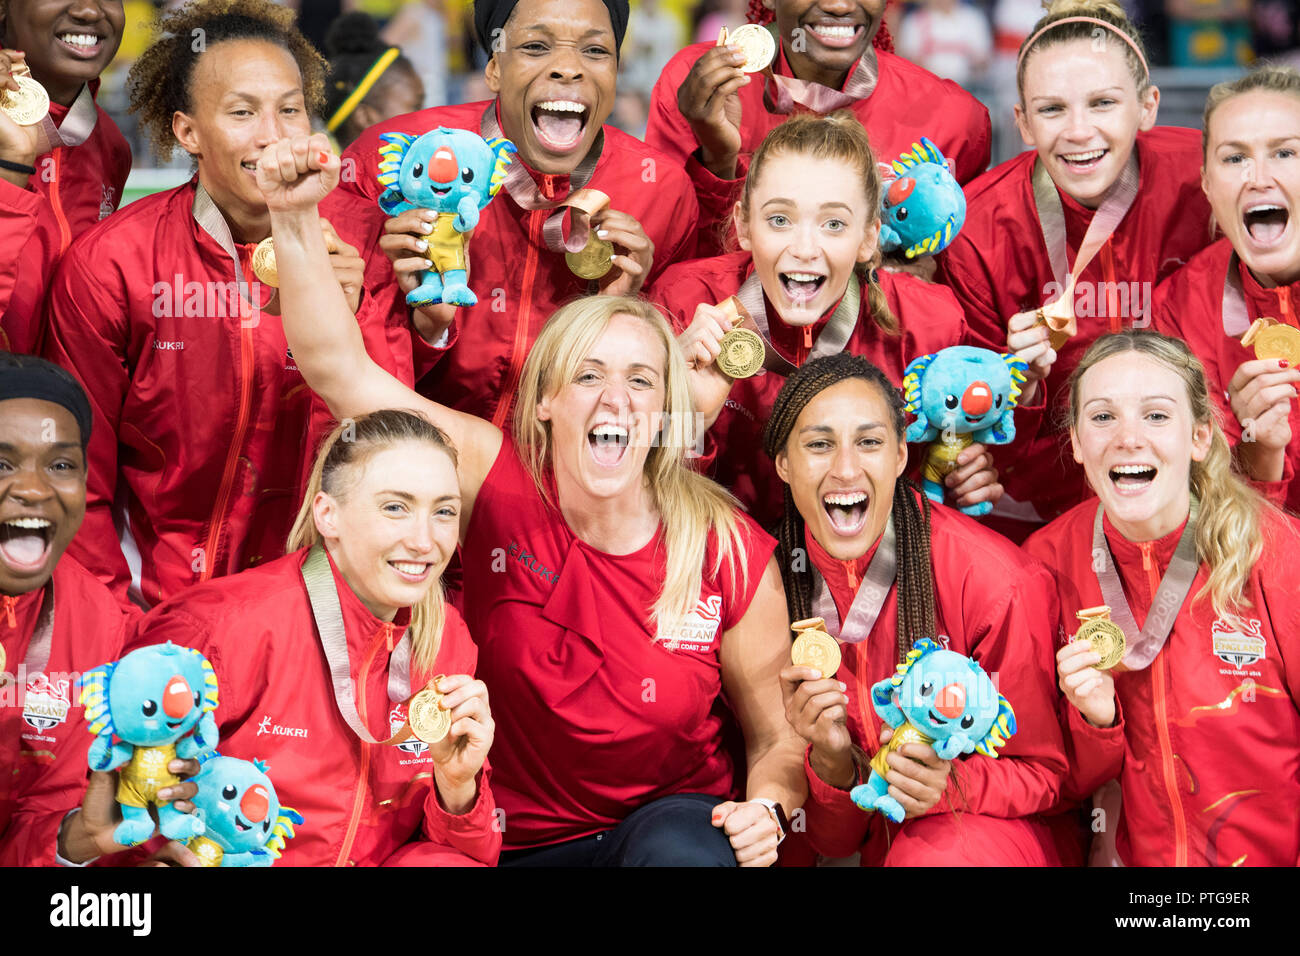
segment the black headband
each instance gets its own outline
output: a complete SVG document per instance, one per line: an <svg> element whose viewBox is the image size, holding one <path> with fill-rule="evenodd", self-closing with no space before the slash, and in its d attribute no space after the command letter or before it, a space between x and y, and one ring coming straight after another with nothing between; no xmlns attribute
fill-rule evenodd
<svg viewBox="0 0 1300 956"><path fill-rule="evenodd" d="M91 432L92 416L90 405L83 389L71 375L58 366L39 358L0 353L0 402L26 398L48 401L66 408L77 422L80 432L80 440L83 451L87 446Z"/></svg>
<svg viewBox="0 0 1300 956"><path fill-rule="evenodd" d="M519 0L474 0L474 24L480 45L490 57L494 51L492 45L493 38L497 31L503 28ZM616 42L616 52L621 46L626 32L629 15L629 0L603 0L608 11Z"/></svg>

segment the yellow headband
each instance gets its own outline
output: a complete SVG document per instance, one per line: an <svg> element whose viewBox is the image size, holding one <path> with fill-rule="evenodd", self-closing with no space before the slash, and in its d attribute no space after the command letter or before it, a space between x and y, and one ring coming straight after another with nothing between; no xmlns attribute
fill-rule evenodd
<svg viewBox="0 0 1300 956"><path fill-rule="evenodd" d="M336 131L370 92L383 74L402 53L398 47L391 47L381 55L347 99L343 102L327 124L328 131L332 133Z"/></svg>

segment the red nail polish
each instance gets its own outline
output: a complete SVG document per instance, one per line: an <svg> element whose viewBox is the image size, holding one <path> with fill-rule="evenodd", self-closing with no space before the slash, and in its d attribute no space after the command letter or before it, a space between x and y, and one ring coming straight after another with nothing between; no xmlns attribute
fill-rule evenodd
<svg viewBox="0 0 1300 956"><path fill-rule="evenodd" d="M328 152L323 150L318 152L317 157L318 163L322 165L326 165L331 154Z"/></svg>
<svg viewBox="0 0 1300 956"><path fill-rule="evenodd" d="M1285 359L1279 359L1280 367L1284 369L1289 367L1289 362Z"/></svg>

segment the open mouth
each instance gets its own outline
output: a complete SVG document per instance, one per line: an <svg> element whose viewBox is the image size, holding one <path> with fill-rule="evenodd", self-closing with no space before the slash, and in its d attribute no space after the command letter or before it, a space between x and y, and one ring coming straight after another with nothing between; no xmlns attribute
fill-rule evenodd
<svg viewBox="0 0 1300 956"><path fill-rule="evenodd" d="M83 59L92 59L99 55L104 45L103 38L95 34L74 32L64 32L56 35L61 47L76 57Z"/></svg>
<svg viewBox="0 0 1300 956"><path fill-rule="evenodd" d="M237 830L241 832L246 832L252 829L252 824L245 824L237 814L236 814L233 819L234 824Z"/></svg>
<svg viewBox="0 0 1300 956"><path fill-rule="evenodd" d="M1250 238L1256 243L1263 246L1272 245L1281 239L1286 230L1289 220L1289 213L1285 207L1269 203L1261 203L1248 208L1243 215L1243 221Z"/></svg>
<svg viewBox="0 0 1300 956"><path fill-rule="evenodd" d="M858 491L826 494L823 498L823 506L833 530L839 535L852 536L861 532L865 526L868 515L868 494Z"/></svg>
<svg viewBox="0 0 1300 956"><path fill-rule="evenodd" d="M257 171L258 160L245 161L241 162L241 168L250 173L255 175Z"/></svg>
<svg viewBox="0 0 1300 956"><path fill-rule="evenodd" d="M180 727L184 723L184 719L174 721L165 721L168 728L174 730Z"/></svg>
<svg viewBox="0 0 1300 956"><path fill-rule="evenodd" d="M1116 466L1110 469L1108 473L1111 481L1119 490L1138 490L1146 488L1156 477L1158 469L1148 465L1135 464Z"/></svg>
<svg viewBox="0 0 1300 956"><path fill-rule="evenodd" d="M1060 154L1059 158L1069 168L1077 172L1086 172L1096 168L1108 153L1109 149L1097 149L1089 151L1069 154Z"/></svg>
<svg viewBox="0 0 1300 956"><path fill-rule="evenodd" d="M823 22L809 25L808 30L817 40L827 47L838 48L849 48L859 41L866 26L860 24Z"/></svg>
<svg viewBox="0 0 1300 956"><path fill-rule="evenodd" d="M590 111L583 104L569 100L548 100L537 103L531 110L531 117L537 138L546 149L555 152L569 152L580 144L584 135Z"/></svg>
<svg viewBox="0 0 1300 956"><path fill-rule="evenodd" d="M426 562L406 561L388 561L389 566L403 579L414 583L424 581L432 565Z"/></svg>
<svg viewBox="0 0 1300 956"><path fill-rule="evenodd" d="M449 194L451 190L451 186L443 187L431 186L431 191L436 195L440 196L445 196Z"/></svg>
<svg viewBox="0 0 1300 956"><path fill-rule="evenodd" d="M0 555L9 566L19 571L35 571L42 567L48 558L54 529L53 523L44 518L26 517L10 519L0 523Z"/></svg>
<svg viewBox="0 0 1300 956"><path fill-rule="evenodd" d="M945 724L948 722L935 714L933 710L927 712L929 720L936 726L940 726Z"/></svg>
<svg viewBox="0 0 1300 956"><path fill-rule="evenodd" d="M785 272L778 275L782 289L789 300L796 305L804 305L811 301L818 293L826 282L827 276L818 274L805 272Z"/></svg>
<svg viewBox="0 0 1300 956"><path fill-rule="evenodd" d="M594 460L603 467L615 467L620 464L627 450L629 442L629 434L627 429L621 426L607 424L597 426L588 433L588 442Z"/></svg>

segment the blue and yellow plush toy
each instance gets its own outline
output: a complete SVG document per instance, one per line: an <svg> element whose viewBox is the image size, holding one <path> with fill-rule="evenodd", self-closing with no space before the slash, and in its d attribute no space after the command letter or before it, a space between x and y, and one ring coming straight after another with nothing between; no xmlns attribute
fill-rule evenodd
<svg viewBox="0 0 1300 956"><path fill-rule="evenodd" d="M956 468L959 453L976 441L986 445L1011 443L1015 435L1013 415L1027 371L1026 363L1014 355L968 346L954 346L914 359L905 369L903 387L906 410L917 418L906 430L907 442L931 441L922 473L925 492L932 501L943 502L943 479ZM959 509L970 515L986 515L993 506L987 501Z"/></svg>
<svg viewBox="0 0 1300 956"><path fill-rule="evenodd" d="M508 140L499 138L488 141L469 131L440 127L425 134L385 133L381 137L378 183L385 189L377 203L390 217L415 208L433 209L438 212L425 254L432 268L422 275L421 285L406 295L407 304L415 307L443 303L458 306L476 305L477 298L467 285L467 261L463 234L477 227L480 212L499 191L516 146Z"/></svg>
<svg viewBox="0 0 1300 956"><path fill-rule="evenodd" d="M880 164L885 175L881 206L882 221L880 239L882 252L901 253L908 259L935 254L947 247L963 226L966 212L965 196L941 152L928 138L922 137L921 142L887 166Z"/></svg>
<svg viewBox="0 0 1300 956"><path fill-rule="evenodd" d="M872 757L870 778L850 791L851 800L864 811L878 810L896 824L905 818L904 807L887 793L888 754L909 743L931 744L939 757L946 760L974 752L996 758L998 749L1017 731L1014 711L979 664L969 657L946 650L934 641L923 639L917 641L893 676L872 685L872 706L882 721L895 729L892 738Z"/></svg>
<svg viewBox="0 0 1300 956"><path fill-rule="evenodd" d="M88 727L96 737L88 752L88 765L94 771L119 770L119 784L116 798L124 816L112 838L122 846L133 846L151 837L155 825L147 809L151 803L158 808L158 828L167 838L184 841L203 832L203 821L156 799L159 790L181 783L168 767L173 758L192 759L214 752L219 735L213 714L218 704L217 679L209 662L200 652L168 643L137 649L115 662L95 667L81 675L81 699Z"/></svg>
<svg viewBox="0 0 1300 956"><path fill-rule="evenodd" d="M248 761L221 755L214 755L204 761L199 774L193 778L199 790L193 800L196 816L203 821L205 829L202 835L194 837L186 844L206 867L267 867L279 858L287 840L295 835L294 826L304 822L301 814L291 808L283 807L267 774L269 768L261 761Z"/></svg>

